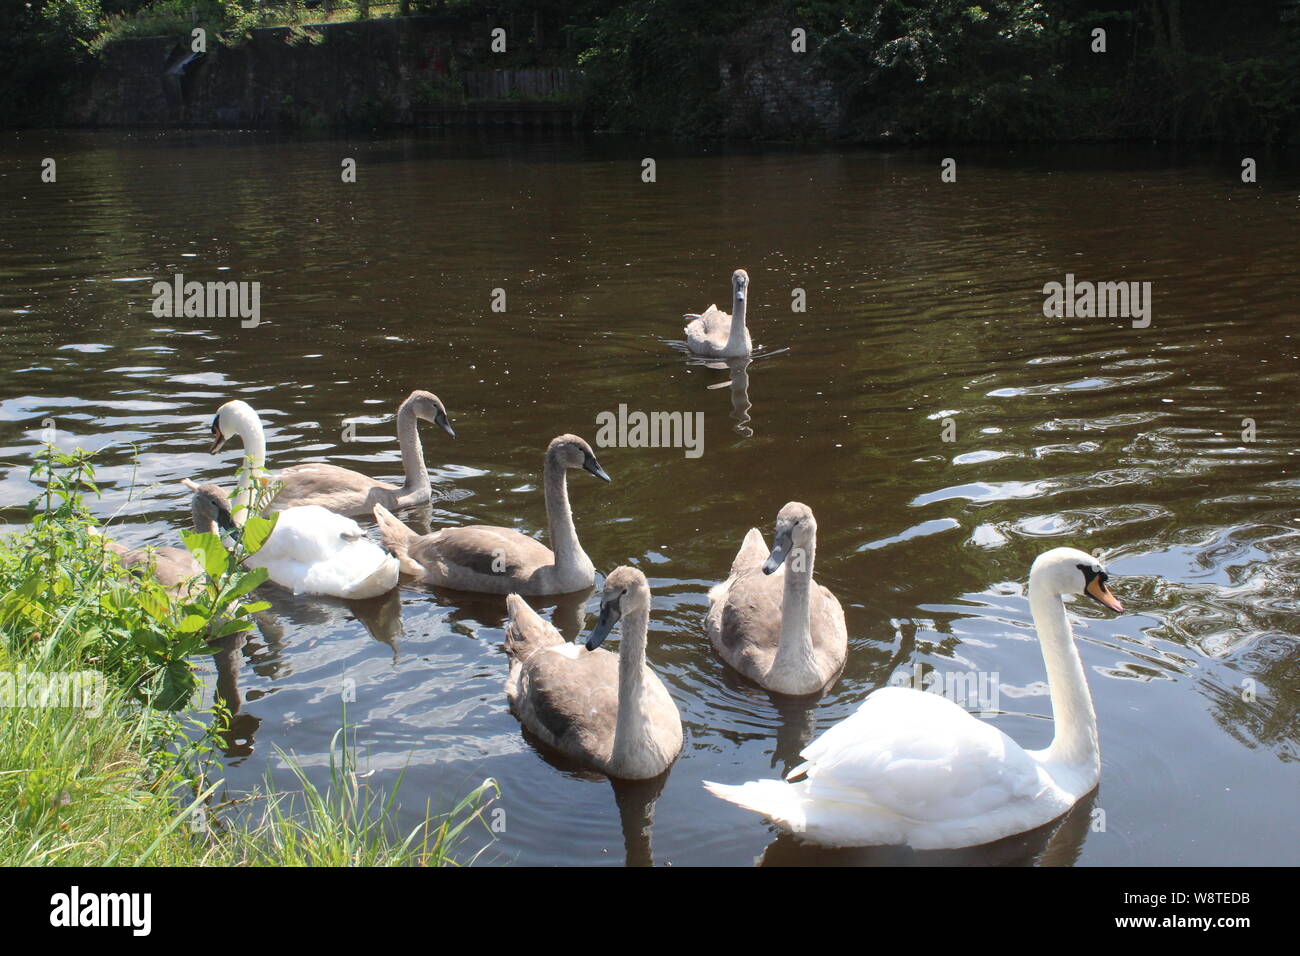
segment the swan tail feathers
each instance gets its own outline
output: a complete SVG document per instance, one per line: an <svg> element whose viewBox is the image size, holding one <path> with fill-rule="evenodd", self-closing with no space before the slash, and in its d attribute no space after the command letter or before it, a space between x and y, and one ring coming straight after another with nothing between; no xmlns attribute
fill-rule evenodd
<svg viewBox="0 0 1300 956"><path fill-rule="evenodd" d="M418 577L422 574L424 569L410 557L410 547L418 537L409 527L380 504L375 504L373 512L384 546L396 559L402 572Z"/></svg>
<svg viewBox="0 0 1300 956"><path fill-rule="evenodd" d="M527 658L543 647L553 644L563 643L563 638L552 626L548 625L520 595L512 593L506 597L507 609L507 626L505 630L505 650L508 655L517 659Z"/></svg>
<svg viewBox="0 0 1300 956"><path fill-rule="evenodd" d="M732 575L738 575L751 568L760 566L766 561L770 553L758 528L751 528L747 533L733 562L731 570Z"/></svg>
<svg viewBox="0 0 1300 956"><path fill-rule="evenodd" d="M777 780L759 780L736 785L728 785L707 781L703 783L706 790L721 799L757 813L790 830L800 833L805 827L805 802L799 787Z"/></svg>

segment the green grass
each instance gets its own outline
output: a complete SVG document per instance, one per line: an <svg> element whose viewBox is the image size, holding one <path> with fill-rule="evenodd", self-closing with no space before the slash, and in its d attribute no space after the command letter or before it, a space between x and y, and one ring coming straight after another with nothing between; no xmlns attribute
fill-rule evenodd
<svg viewBox="0 0 1300 956"><path fill-rule="evenodd" d="M454 865L456 843L470 825L484 825L484 812L496 795L496 783L488 779L443 815L426 805L421 824L402 834L395 825L399 779L387 793L356 772L358 748L347 740L346 721L331 745L329 783L317 786L294 759L284 755L299 788L285 793L270 787L214 802L224 785L216 752L224 713L190 707L199 687L193 657L211 652L207 638L246 628L260 604L243 602L266 575L244 570L215 535L186 535L186 543L208 570L202 589L175 600L146 575L131 574L106 547L82 501L82 493L97 493L91 456L47 451L32 472L46 489L29 507L32 524L0 541L0 865ZM67 700L44 701L21 692L24 676L95 673L104 696L77 707ZM250 516L241 547L253 554L272 524Z"/></svg>

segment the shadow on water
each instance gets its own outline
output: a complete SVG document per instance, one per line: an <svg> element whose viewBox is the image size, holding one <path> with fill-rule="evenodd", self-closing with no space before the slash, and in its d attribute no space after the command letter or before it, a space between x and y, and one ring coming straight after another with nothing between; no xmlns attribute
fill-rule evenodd
<svg viewBox="0 0 1300 956"><path fill-rule="evenodd" d="M1071 866L1075 864L1090 827L1092 812L1099 791L1095 788L1063 816L1033 830L980 846L947 850L917 850L904 846L848 848L825 848L803 843L796 837L783 833L765 849L757 865L771 867L788 866Z"/></svg>

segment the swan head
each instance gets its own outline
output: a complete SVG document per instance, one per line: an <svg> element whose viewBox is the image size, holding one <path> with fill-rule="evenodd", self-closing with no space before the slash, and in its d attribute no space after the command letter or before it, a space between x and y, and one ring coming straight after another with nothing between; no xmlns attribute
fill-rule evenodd
<svg viewBox="0 0 1300 956"><path fill-rule="evenodd" d="M214 417L211 426L212 443L209 450L211 455L218 453L230 437L237 435L244 438L244 429L248 421L257 419L256 412L247 403L240 400L233 400L221 406Z"/></svg>
<svg viewBox="0 0 1300 956"><path fill-rule="evenodd" d="M648 612L650 600L650 592L646 578L640 570L629 566L621 566L610 573L604 582L598 622L586 639L587 650L596 650L608 636L616 623L625 615L639 611Z"/></svg>
<svg viewBox="0 0 1300 956"><path fill-rule="evenodd" d="M807 556L815 541L817 523L810 507L800 502L789 502L779 511L776 522L772 550L762 569L765 574L772 574L790 557L807 562Z"/></svg>
<svg viewBox="0 0 1300 956"><path fill-rule="evenodd" d="M213 484L198 485L190 479L182 479L182 483L193 492L191 506L193 525L196 530L220 535L222 531L234 533L237 528L232 516L229 496L222 488Z"/></svg>
<svg viewBox="0 0 1300 956"><path fill-rule="evenodd" d="M567 468L582 469L607 482L612 482L612 478L602 469L589 444L583 439L573 434L564 434L553 439L548 448L547 457Z"/></svg>
<svg viewBox="0 0 1300 956"><path fill-rule="evenodd" d="M733 272L732 280L734 297L743 302L746 298L749 281L749 277L747 271L743 269L738 269Z"/></svg>
<svg viewBox="0 0 1300 956"><path fill-rule="evenodd" d="M1118 613L1124 610L1122 603L1111 593L1107 584L1109 575L1101 561L1083 551L1072 548L1057 548L1041 554L1035 561L1030 572L1031 587L1040 584L1052 593L1063 595L1085 595L1107 609Z"/></svg>
<svg viewBox="0 0 1300 956"><path fill-rule="evenodd" d="M403 404L410 404L417 418L434 423L452 438L456 438L456 434L450 423L445 407L440 399L430 392L423 390L416 390L411 393Z"/></svg>

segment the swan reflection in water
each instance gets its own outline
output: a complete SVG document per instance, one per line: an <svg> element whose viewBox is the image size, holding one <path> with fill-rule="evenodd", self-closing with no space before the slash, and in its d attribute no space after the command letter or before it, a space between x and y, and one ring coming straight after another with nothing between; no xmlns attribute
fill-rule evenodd
<svg viewBox="0 0 1300 956"><path fill-rule="evenodd" d="M265 597L276 607L253 615L256 630L266 643L250 642L251 631L242 631L211 642L215 650L212 656L215 669L214 702L224 707L229 715L227 726L218 733L224 755L235 766L254 752L256 732L263 718L245 711L245 697L239 685L239 678L245 656L257 675L274 682L289 676L293 671L284 653L285 643L281 615L297 624L307 623L324 634L343 629L350 618L359 622L373 639L390 647L397 660L397 642L402 633L400 594L398 588L376 598L353 601L292 596L278 589L268 588Z"/></svg>
<svg viewBox="0 0 1300 956"><path fill-rule="evenodd" d="M707 387L712 391L730 387L732 407L733 430L745 437L751 437L754 433L749 424L752 419L749 413L752 407L748 395L749 383L748 367L754 360L748 356L723 360L715 360L704 364L711 368L727 368L730 373L730 382L717 382Z"/></svg>
<svg viewBox="0 0 1300 956"><path fill-rule="evenodd" d="M656 777L643 780L627 780L609 777L588 768L581 763L550 747L525 727L521 727L522 736L544 762L571 778L593 783L605 781L610 784L619 815L625 850L625 865L629 867L653 867L652 830L655 805L671 773L671 767Z"/></svg>
<svg viewBox="0 0 1300 956"><path fill-rule="evenodd" d="M1062 816L1035 829L986 844L958 849L919 851L906 846L880 846L853 848L828 848L803 843L796 837L782 832L765 850L755 863L761 866L1070 866L1076 863L1092 823L1092 815L1099 791L1096 787Z"/></svg>
<svg viewBox="0 0 1300 956"><path fill-rule="evenodd" d="M788 352L787 347L769 351L759 351L751 355L728 358L704 358L690 354L686 360L686 365L729 371L729 380L716 382L706 387L710 390L730 389L732 408L731 417L734 421L733 430L744 437L752 437L755 431L750 427L752 406L749 395L749 369L751 364Z"/></svg>

